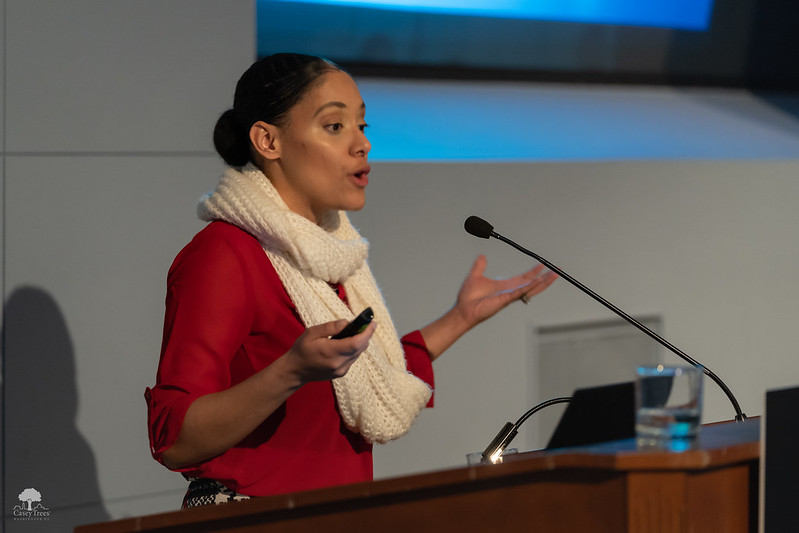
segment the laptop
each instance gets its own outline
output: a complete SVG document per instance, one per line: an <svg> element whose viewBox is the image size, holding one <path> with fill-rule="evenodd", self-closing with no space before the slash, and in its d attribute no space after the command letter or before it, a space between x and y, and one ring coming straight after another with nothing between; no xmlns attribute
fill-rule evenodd
<svg viewBox="0 0 799 533"><path fill-rule="evenodd" d="M570 401L546 447L547 450L566 447L582 446L611 441L635 438L635 389L634 382L623 383L576 389Z"/></svg>

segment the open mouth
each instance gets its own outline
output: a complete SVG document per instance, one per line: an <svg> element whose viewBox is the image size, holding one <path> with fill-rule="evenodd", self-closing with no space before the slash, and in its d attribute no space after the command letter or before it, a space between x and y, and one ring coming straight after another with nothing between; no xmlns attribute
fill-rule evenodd
<svg viewBox="0 0 799 533"><path fill-rule="evenodd" d="M368 180L369 168L363 169L352 174L355 182L359 185L364 187L368 184Z"/></svg>

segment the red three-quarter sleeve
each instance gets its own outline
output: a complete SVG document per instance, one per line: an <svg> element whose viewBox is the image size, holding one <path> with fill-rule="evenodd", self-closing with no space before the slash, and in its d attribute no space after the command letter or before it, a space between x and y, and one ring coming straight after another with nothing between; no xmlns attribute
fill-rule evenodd
<svg viewBox="0 0 799 533"><path fill-rule="evenodd" d="M150 440L152 451L157 460L175 441L180 431L186 411L191 403L198 397L229 388L232 384L230 371L232 360L248 333L253 320L252 286L243 268L241 258L228 242L223 240L211 240L200 247L188 247L177 257L169 273L168 278L163 342L156 386L146 392L149 410Z"/></svg>

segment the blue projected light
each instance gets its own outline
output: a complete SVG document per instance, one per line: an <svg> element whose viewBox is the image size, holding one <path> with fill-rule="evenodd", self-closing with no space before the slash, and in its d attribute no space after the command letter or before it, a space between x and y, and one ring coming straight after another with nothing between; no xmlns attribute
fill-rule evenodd
<svg viewBox="0 0 799 533"><path fill-rule="evenodd" d="M517 19L646 26L692 30L706 30L709 25L712 10L713 0L503 0L279 0L288 3L305 3L374 8L401 11L436 13Z"/></svg>

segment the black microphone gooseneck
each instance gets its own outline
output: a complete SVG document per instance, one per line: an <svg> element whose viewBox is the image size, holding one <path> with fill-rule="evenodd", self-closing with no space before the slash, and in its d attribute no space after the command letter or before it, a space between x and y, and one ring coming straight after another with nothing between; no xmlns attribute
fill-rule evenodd
<svg viewBox="0 0 799 533"><path fill-rule="evenodd" d="M714 381L724 392L732 404L736 414L734 420L739 421L747 420L732 392L722 380L712 371L669 342L628 314L599 295L565 272L561 269L537 254L526 249L494 231L493 226L481 218L471 215L465 222L464 227L468 233L478 237L487 239L493 237L510 245L525 254L533 258L572 284L615 313L684 360L695 367L702 368L704 373Z"/></svg>

